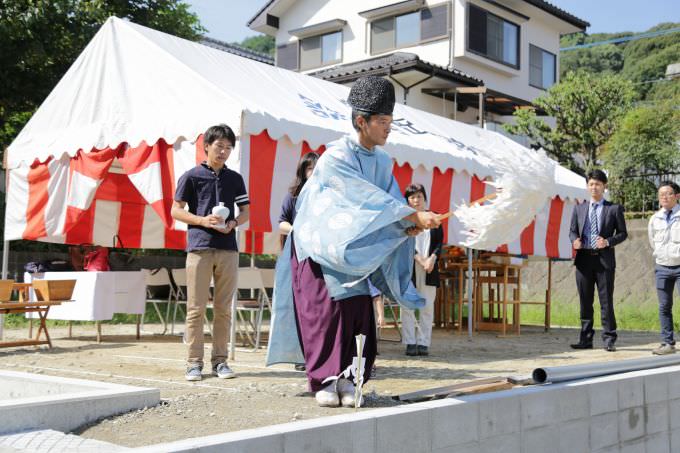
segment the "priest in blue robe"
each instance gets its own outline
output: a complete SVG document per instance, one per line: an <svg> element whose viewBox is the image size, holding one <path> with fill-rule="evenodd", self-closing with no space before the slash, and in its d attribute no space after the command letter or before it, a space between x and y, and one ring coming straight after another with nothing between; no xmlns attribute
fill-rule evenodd
<svg viewBox="0 0 680 453"><path fill-rule="evenodd" d="M357 354L355 336L365 334L364 369L372 369L377 349L376 328L368 279L386 296L411 309L423 307L425 301L416 291L411 282L413 256L415 248L413 236L425 229L437 227L440 223L436 213L416 211L408 206L392 173L393 160L381 147L389 136L395 99L394 86L384 78L369 76L356 81L347 100L352 109L352 124L357 132L329 144L297 200L295 223L277 265L272 324L267 360L267 364L304 362L310 388L321 406L355 406L355 388L351 380L344 377L333 379L351 366ZM364 373L363 383L369 379L369 373Z"/></svg>

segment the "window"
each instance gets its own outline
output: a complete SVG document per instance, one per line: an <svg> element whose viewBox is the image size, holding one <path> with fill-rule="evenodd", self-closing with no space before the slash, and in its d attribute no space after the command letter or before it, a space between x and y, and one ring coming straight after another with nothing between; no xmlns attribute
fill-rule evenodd
<svg viewBox="0 0 680 453"><path fill-rule="evenodd" d="M448 4L438 6L400 15L388 17L376 20L371 23L371 53L375 54L394 49L414 45L424 41L443 38L448 36Z"/></svg>
<svg viewBox="0 0 680 453"><path fill-rule="evenodd" d="M335 32L322 36L321 41L322 52L321 53L321 61L322 65L342 60L342 32Z"/></svg>
<svg viewBox="0 0 680 453"><path fill-rule="evenodd" d="M556 55L546 51L534 45L530 45L530 65L529 84L537 88L546 89L555 84L556 80Z"/></svg>
<svg viewBox="0 0 680 453"><path fill-rule="evenodd" d="M418 12L410 13L395 17L395 22L396 34L395 32L396 47L404 47L408 45L417 43L420 39L420 13Z"/></svg>
<svg viewBox="0 0 680 453"><path fill-rule="evenodd" d="M468 50L504 64L519 68L519 26L491 13L471 4L469 5L468 28Z"/></svg>
<svg viewBox="0 0 680 453"><path fill-rule="evenodd" d="M330 33L323 35L310 37L301 40L300 53L300 68L304 70L329 64L341 61L342 57L342 32L341 31Z"/></svg>
<svg viewBox="0 0 680 453"><path fill-rule="evenodd" d="M284 45L277 46L276 53L276 66L281 67L285 69L296 70L298 69L298 42L293 42L288 44Z"/></svg>

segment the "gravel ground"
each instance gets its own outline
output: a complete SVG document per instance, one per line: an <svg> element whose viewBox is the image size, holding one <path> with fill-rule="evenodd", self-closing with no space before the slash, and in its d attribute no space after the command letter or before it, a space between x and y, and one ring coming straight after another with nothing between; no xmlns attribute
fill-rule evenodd
<svg viewBox="0 0 680 453"><path fill-rule="evenodd" d="M147 325L140 341L134 339L135 326L129 325L103 325L103 343L96 343L94 325L80 325L73 328L73 337L68 339L66 328L51 328L54 349L20 348L0 350L0 368L4 369L159 388L162 400L159 405L104 419L80 429L75 433L85 437L131 447L146 445L350 412L355 409L318 407L307 390L305 373L295 371L291 365L264 366L265 350L253 352L237 348L236 360L229 363L237 374L235 379L222 380L204 374L204 380L196 383L186 382L183 377L186 348L178 336L159 336L160 326ZM553 329L548 333L537 327L526 327L520 336L499 337L492 333L477 333L471 340L454 332L435 329L430 357L405 357L403 344L380 341L376 378L368 382L364 389L366 400L364 410L401 404L392 399L394 395L488 377L527 375L536 367L607 361L650 356L650 350L658 344L658 334L653 332L620 332L617 353L606 353L596 343L596 350L572 351L568 345L578 337L575 329ZM5 330L5 338L19 338L26 335L26 329ZM396 332L388 330L382 337L395 340ZM206 341L206 359L210 355L209 337Z"/></svg>

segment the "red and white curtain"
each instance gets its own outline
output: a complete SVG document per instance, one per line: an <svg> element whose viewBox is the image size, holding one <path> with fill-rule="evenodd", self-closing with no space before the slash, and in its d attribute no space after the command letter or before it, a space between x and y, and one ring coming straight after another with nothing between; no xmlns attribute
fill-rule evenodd
<svg viewBox="0 0 680 453"><path fill-rule="evenodd" d="M78 153L73 158L65 157L11 169L7 192L6 239L42 240L72 244L89 243L111 246L116 235L121 239L116 245L132 248L162 248L183 249L186 245L186 225L174 221L169 214L177 181L183 173L205 159L201 136L196 142L184 141L169 145L162 139L152 145L142 143L134 147L124 143L117 147ZM306 142L294 144L285 136L275 141L264 131L257 135L245 135L240 144L240 171L247 185L250 201L251 221L240 233L240 249L247 253L277 253L279 249L278 218L287 189L294 179L297 162L304 154L313 151L323 154L324 147L312 150ZM422 183L427 192L430 209L437 212L453 211L457 205L478 200L493 191L493 187L473 175L454 169L427 169L421 165L413 169L407 162L400 166L395 162L393 172L402 190L412 182ZM514 254L570 258L572 254L568 233L573 202L554 197L516 240L499 249ZM459 224L454 217L444 223L445 242L456 244L461 238Z"/></svg>
<svg viewBox="0 0 680 453"><path fill-rule="evenodd" d="M250 229L241 233L241 248L248 253L276 253L279 249L278 220L283 200L288 187L293 181L298 160L305 154L312 151L322 154L325 147L313 151L305 141L295 145L285 136L278 140L271 139L265 131L242 142L241 173L248 184L251 207ZM466 172L453 169L441 170L436 168L429 170L422 166L413 168L407 163L400 165L395 162L393 172L403 192L409 183L421 183L427 191L430 210L441 213L456 209L456 205L473 202L496 190L477 177ZM568 235L569 223L574 205L572 201L565 201L555 196L537 215L535 219L514 242L501 246L498 250L513 254L545 256L556 258L571 258L572 250ZM444 222L445 243L455 244L462 240L461 227L455 216Z"/></svg>

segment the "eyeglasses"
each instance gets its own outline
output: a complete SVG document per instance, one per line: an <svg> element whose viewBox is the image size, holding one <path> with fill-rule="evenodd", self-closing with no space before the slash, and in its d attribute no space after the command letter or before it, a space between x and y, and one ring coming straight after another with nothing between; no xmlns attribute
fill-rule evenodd
<svg viewBox="0 0 680 453"><path fill-rule="evenodd" d="M658 197L661 198L672 198L676 196L676 194L672 193L671 194L665 193L661 193L663 194L658 194Z"/></svg>

